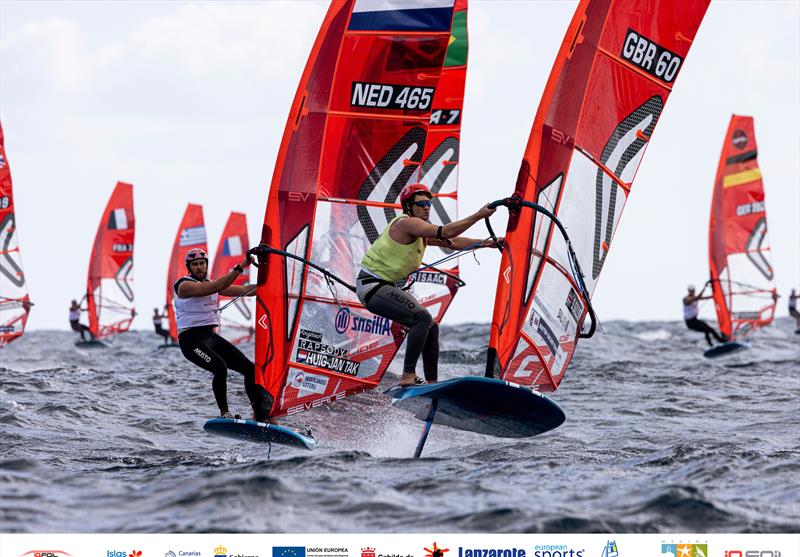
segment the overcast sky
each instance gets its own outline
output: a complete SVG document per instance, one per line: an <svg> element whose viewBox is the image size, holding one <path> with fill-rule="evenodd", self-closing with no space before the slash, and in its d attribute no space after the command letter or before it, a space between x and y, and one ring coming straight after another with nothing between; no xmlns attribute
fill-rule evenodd
<svg viewBox="0 0 800 557"><path fill-rule="evenodd" d="M84 292L89 254L101 213L117 179L133 183L136 215L135 280L139 327L149 327L151 309L164 303L166 267L174 236L187 201L204 204L210 249L214 249L230 210L247 212L251 238L258 238L277 150L297 83L328 4L319 2L217 3L141 2L22 2L0 1L0 113L14 186L18 232L32 301L31 328L67 328L67 303ZM688 283L702 284L708 276L707 245L709 207L718 159L731 113L754 115L777 286L783 295L800 283L800 160L798 142L800 123L800 2L712 2L647 150L600 281L594 303L601 319L681 319L680 299ZM469 16L470 54L462 133L460 211L463 216L488 201L511 193L541 94L576 2L472 1ZM483 249L475 263L470 255L461 259L467 290L458 295L444 322L490 321L499 257ZM504 218L497 218L495 228L504 229ZM787 314L783 297L778 315ZM482 223L472 235L484 235Z"/></svg>

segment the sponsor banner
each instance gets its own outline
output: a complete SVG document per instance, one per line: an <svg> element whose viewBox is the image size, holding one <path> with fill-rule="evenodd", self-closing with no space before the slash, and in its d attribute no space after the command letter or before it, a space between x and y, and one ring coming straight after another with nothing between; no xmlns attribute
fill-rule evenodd
<svg viewBox="0 0 800 557"><path fill-rule="evenodd" d="M800 534L478 534L454 533L354 534L17 534L1 533L0 538L0 557L800 557Z"/></svg>

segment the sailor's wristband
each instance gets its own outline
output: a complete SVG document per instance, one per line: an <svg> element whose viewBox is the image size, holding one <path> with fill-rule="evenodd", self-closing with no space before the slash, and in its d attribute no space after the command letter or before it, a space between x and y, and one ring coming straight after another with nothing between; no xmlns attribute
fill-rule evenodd
<svg viewBox="0 0 800 557"><path fill-rule="evenodd" d="M233 267L233 270L239 272L237 273L241 274L244 272L244 268L241 265L237 264Z"/></svg>

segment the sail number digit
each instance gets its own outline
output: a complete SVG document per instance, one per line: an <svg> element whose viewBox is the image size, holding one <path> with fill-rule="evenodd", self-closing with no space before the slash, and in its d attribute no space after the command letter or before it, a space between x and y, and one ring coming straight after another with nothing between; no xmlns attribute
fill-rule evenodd
<svg viewBox="0 0 800 557"><path fill-rule="evenodd" d="M438 109L431 112L430 125L458 125L460 122L460 117L461 111L457 109Z"/></svg>

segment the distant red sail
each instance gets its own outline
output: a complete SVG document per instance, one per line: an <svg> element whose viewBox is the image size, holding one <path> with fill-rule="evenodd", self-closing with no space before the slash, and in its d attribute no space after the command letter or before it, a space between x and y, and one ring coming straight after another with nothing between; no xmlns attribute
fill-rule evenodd
<svg viewBox="0 0 800 557"><path fill-rule="evenodd" d="M5 149L2 125L0 125L0 348L19 337L24 333L31 305L27 287L26 278L23 271L17 234L15 210L10 169Z"/></svg>
<svg viewBox="0 0 800 557"><path fill-rule="evenodd" d="M247 226L246 215L242 213L232 212L227 221L217 247L211 272L211 278L216 279L230 272L234 266L242 261L250 247ZM254 333L254 308L250 297L242 297L237 299L220 314L220 325L218 333L233 343L238 344L252 340ZM249 267L232 284L245 286L250 283L249 277L250 271ZM221 308L230 302L233 298L220 295L219 299Z"/></svg>
<svg viewBox="0 0 800 557"><path fill-rule="evenodd" d="M566 228L579 263L585 274L586 296L592 296L642 157L708 6L708 1L611 0L584 0L578 5L554 64L537 113L513 194L550 210ZM498 281L489 346L489 372L499 372L500 378L544 391L556 390L572 357L588 310L570 261L566 242L549 218L531 210L521 210L510 214Z"/></svg>
<svg viewBox="0 0 800 557"><path fill-rule="evenodd" d="M302 76L286 126L271 185L261 238L261 242L307 259L350 282L354 282L365 251L400 210L398 194L411 181L426 181L435 191L431 222L438 224L455 220L458 146L466 60L466 3L451 0L387 3L364 0L335 0L330 6ZM256 378L276 399L272 415L290 414L376 387L405 337L403 327L367 312L352 292L328 282L304 263L272 254L259 271L256 324ZM440 319L457 289L457 266L449 266L450 276L432 269L417 273L414 294ZM429 263L445 255L438 247L427 252ZM459 12L461 30L456 31L454 12Z"/></svg>
<svg viewBox="0 0 800 557"><path fill-rule="evenodd" d="M134 317L133 256L135 233L135 220L133 202L133 185L126 183L118 182L108 202L102 217L96 234L89 265L86 295L90 329L97 338L106 338L129 330Z"/></svg>
<svg viewBox="0 0 800 557"><path fill-rule="evenodd" d="M174 341L178 341L178 333L173 302L174 294L173 285L181 277L187 275L187 269L185 263L185 255L190 249L199 248L208 251L202 206L195 204L189 204L186 209L180 226L175 238L168 268L166 288L166 301L170 335Z"/></svg>
<svg viewBox="0 0 800 557"><path fill-rule="evenodd" d="M757 158L757 150L753 117L732 115L718 166L711 209L709 235L709 261L713 294L721 332L733 339L739 337L756 328L767 325L773 321L777 295L768 239L764 189Z"/></svg>

